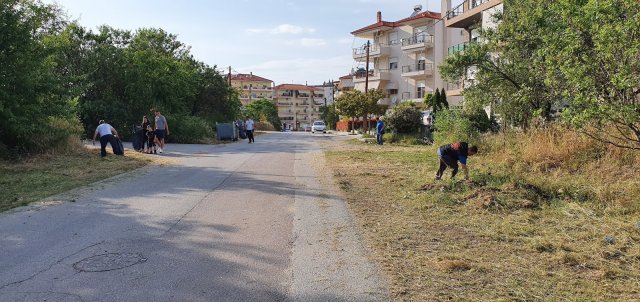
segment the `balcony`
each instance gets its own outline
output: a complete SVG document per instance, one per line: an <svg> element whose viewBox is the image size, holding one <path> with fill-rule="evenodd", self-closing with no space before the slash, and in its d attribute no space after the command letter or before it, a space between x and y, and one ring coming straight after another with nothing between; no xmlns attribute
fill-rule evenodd
<svg viewBox="0 0 640 302"><path fill-rule="evenodd" d="M390 80L391 76L391 74L389 70L385 69L381 69L379 70L370 70L369 73L369 82L378 81L386 81ZM362 72L364 73L357 73L354 77L354 83L358 83L366 81L366 72Z"/></svg>
<svg viewBox="0 0 640 302"><path fill-rule="evenodd" d="M482 12L499 4L503 3L503 0L467 0L446 13L445 20L445 27L462 28L468 28L472 25L482 21Z"/></svg>
<svg viewBox="0 0 640 302"><path fill-rule="evenodd" d="M462 52L467 49L468 49L473 45L477 43L473 42L465 42L449 47L448 50L448 56L453 55L457 53Z"/></svg>
<svg viewBox="0 0 640 302"><path fill-rule="evenodd" d="M432 35L428 35L420 34L407 39L403 39L401 48L404 51L410 52L415 51L421 51L434 46L434 38Z"/></svg>
<svg viewBox="0 0 640 302"><path fill-rule="evenodd" d="M402 77L417 78L424 77L433 75L434 69L434 63L418 63L413 65L407 65L402 67Z"/></svg>
<svg viewBox="0 0 640 302"><path fill-rule="evenodd" d="M384 45L380 44L370 45L369 57L370 59L389 56L390 52L389 46ZM353 59L360 62L366 62L367 54L366 47L357 48L353 49Z"/></svg>

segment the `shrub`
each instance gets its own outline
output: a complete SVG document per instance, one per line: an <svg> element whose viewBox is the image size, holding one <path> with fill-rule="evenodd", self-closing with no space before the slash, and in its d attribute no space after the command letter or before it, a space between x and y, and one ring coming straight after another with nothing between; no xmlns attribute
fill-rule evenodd
<svg viewBox="0 0 640 302"><path fill-rule="evenodd" d="M276 131L276 128L270 122L260 121L255 123L255 130L270 131Z"/></svg>
<svg viewBox="0 0 640 302"><path fill-rule="evenodd" d="M422 122L422 113L412 104L405 105L401 104L395 108L391 114L386 118L389 128L398 133L409 134L416 133L419 129Z"/></svg>
<svg viewBox="0 0 640 302"><path fill-rule="evenodd" d="M170 134L168 138L170 142L181 143L202 143L213 139L215 135L213 128L207 121L199 117L181 115L179 116L166 117L169 125Z"/></svg>
<svg viewBox="0 0 640 302"><path fill-rule="evenodd" d="M469 142L477 140L479 136L479 131L473 127L473 124L469 118L459 113L448 110L442 110L437 116L434 121L434 125L436 129L434 136L434 141L438 144L443 144L458 141L465 141Z"/></svg>

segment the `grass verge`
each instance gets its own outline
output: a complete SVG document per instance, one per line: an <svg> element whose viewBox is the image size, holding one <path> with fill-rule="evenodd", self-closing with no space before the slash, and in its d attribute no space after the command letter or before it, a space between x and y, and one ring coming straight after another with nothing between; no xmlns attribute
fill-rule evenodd
<svg viewBox="0 0 640 302"><path fill-rule="evenodd" d="M579 165L567 159L566 164L558 164L564 156L535 158L530 147L541 143L534 140L532 144L507 152L495 141L491 152L470 159L473 183L432 180L437 168L435 147L373 145L348 143L327 154L327 158L343 191L379 262L390 276L393 299L408 301L635 301L640 299L640 169L634 162L627 163L606 159L612 155L606 152L598 155L603 159L590 165Z"/></svg>
<svg viewBox="0 0 640 302"><path fill-rule="evenodd" d="M17 161L0 161L0 208L1 212L17 207L27 205L32 202L104 179L145 166L153 160L148 156L130 151L123 157L110 154L104 159L100 158L99 149L89 150L81 149L60 154L49 154L39 155Z"/></svg>

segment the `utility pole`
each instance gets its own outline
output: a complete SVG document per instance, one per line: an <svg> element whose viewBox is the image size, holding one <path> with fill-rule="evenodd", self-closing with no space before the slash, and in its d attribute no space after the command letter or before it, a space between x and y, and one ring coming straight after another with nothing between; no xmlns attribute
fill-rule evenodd
<svg viewBox="0 0 640 302"><path fill-rule="evenodd" d="M366 66L365 85L365 97L367 96L368 90L369 70L370 50L370 42L368 39L366 46ZM363 120L362 127L365 128L366 112L364 117L363 115Z"/></svg>
<svg viewBox="0 0 640 302"><path fill-rule="evenodd" d="M230 65L228 68L228 85L231 86L231 72L232 68Z"/></svg>

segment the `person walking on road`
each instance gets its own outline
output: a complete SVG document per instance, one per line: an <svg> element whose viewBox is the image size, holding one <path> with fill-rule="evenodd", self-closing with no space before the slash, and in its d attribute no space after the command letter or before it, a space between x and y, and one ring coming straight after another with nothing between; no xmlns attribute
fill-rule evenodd
<svg viewBox="0 0 640 302"><path fill-rule="evenodd" d="M115 154L116 146L115 148L116 141L115 141L118 134L115 128L114 128L103 120L99 120L99 126L97 127L93 137L93 144L95 144L96 137L99 135L100 136L101 152L101 157L106 157L107 153L106 152L106 147L108 142L110 144Z"/></svg>
<svg viewBox="0 0 640 302"><path fill-rule="evenodd" d="M444 145L438 148L437 152L439 159L439 168L434 179L440 180L446 168L448 167L452 169L451 179L453 179L456 175L458 171L458 161L459 161L465 174L465 180L469 180L469 173L467 165L467 157L476 154L478 151L478 147L473 145L469 146L467 142L458 142L456 143Z"/></svg>
<svg viewBox="0 0 640 302"><path fill-rule="evenodd" d="M377 117L376 120L377 120L376 129L376 134L377 144L379 145L383 145L383 141L384 127L385 127L384 123L380 117Z"/></svg>
<svg viewBox="0 0 640 302"><path fill-rule="evenodd" d="M249 143L255 142L254 137L254 121L250 118L252 117L247 116L246 119L245 124L245 128L247 136L248 140L249 138Z"/></svg>
<svg viewBox="0 0 640 302"><path fill-rule="evenodd" d="M162 154L165 147L165 137L169 135L169 127L165 117L161 115L160 111L156 110L155 113L155 135L157 142L157 152Z"/></svg>

